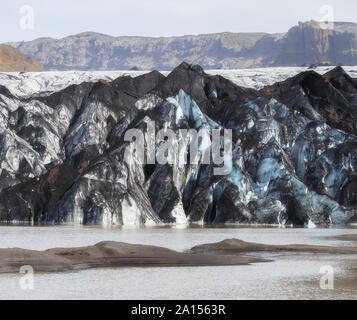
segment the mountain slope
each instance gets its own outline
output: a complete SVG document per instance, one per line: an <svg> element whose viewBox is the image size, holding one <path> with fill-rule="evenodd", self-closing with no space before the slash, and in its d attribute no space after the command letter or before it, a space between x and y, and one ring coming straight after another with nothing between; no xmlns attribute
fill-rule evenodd
<svg viewBox="0 0 357 320"><path fill-rule="evenodd" d="M30 72L43 71L41 64L34 59L24 55L20 52L14 48L6 45L0 45L0 72Z"/></svg>
<svg viewBox="0 0 357 320"><path fill-rule="evenodd" d="M246 33L224 33L189 36L158 38L132 37L115 37L89 32L67 37L62 39L41 38L30 42L9 43L23 53L34 57L43 64L46 70L119 70L139 69L144 70L171 70L182 61L201 65L206 69L231 69L278 66L295 66L308 65L323 62L333 65L357 65L357 23L336 22L333 30L322 30L318 22L310 21L291 28L286 34Z"/></svg>
<svg viewBox="0 0 357 320"><path fill-rule="evenodd" d="M166 77L156 71L133 78L126 76L110 81L84 82L47 95L15 98L6 87L0 86L0 221L26 221L36 223L64 223L139 225L196 223L201 224L246 223L317 225L345 224L357 217L357 82L338 67L324 75L308 71L259 91L240 87L220 76L206 74L201 67L183 63ZM143 163L137 150L124 140L125 133L130 129L145 131L153 121L156 133L168 127L181 136L179 129L196 129L201 137L198 141L199 156L196 163L188 164L156 164ZM202 156L212 149L207 142L214 129L232 129L232 137L223 139L232 142L231 170L225 175L215 175L212 160L209 165ZM146 134L138 145L147 151L151 145ZM153 145L156 152L163 146L158 139Z"/></svg>

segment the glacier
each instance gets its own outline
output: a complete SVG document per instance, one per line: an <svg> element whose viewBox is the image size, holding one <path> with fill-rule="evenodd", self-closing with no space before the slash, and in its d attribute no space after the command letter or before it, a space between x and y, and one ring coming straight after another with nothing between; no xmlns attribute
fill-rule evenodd
<svg viewBox="0 0 357 320"><path fill-rule="evenodd" d="M42 95L51 93L62 90L71 85L78 85L84 82L95 82L102 80L110 82L118 78L127 76L136 77L149 73L150 71L50 71L45 72L29 72L25 73L11 72L0 72L0 85L7 87L15 96L22 97L26 97L38 94ZM283 81L302 72L307 71L308 67L276 67L272 68L254 68L250 69L220 70L205 70L208 75L219 75L231 81L239 86L248 88L261 89L265 86L271 85L277 82ZM343 66L344 70L352 77L357 77L357 67L349 66ZM334 67L318 67L314 70L320 74L323 74L335 68ZM165 71L160 71L165 77L171 72Z"/></svg>
<svg viewBox="0 0 357 320"><path fill-rule="evenodd" d="M204 70L198 66L183 63L170 73L117 71L107 72L53 72L17 74L0 72L0 222L11 222L91 224L130 226L148 225L231 224L259 224L315 226L347 224L355 221L357 216L357 95L357 67L322 67L312 71L305 68L276 68L241 70ZM167 164L144 162L136 152L127 152L130 143L123 138L128 129L137 129L145 132L151 123L156 133L163 129L171 129L189 150L194 136L180 136L180 130L196 129L199 133L199 157L194 162ZM212 130L232 129L232 160L222 151L221 157L227 161L231 170L225 175L216 175L211 155ZM151 142L149 134L144 134L142 148L158 151L161 145Z"/></svg>

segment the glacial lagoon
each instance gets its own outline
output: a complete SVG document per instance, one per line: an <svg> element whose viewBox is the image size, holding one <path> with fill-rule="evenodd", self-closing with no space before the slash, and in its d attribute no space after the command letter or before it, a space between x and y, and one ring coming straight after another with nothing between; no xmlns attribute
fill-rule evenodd
<svg viewBox="0 0 357 320"><path fill-rule="evenodd" d="M271 262L240 266L219 267L141 268L99 269L62 273L34 273L34 290L22 290L20 284L22 274L0 275L0 299L141 299L145 300L160 299L222 299L357 299L357 257L348 255L289 254L285 253L265 254L258 253L254 255L273 260ZM160 246L183 252L199 244L211 243L234 238L250 242L269 244L306 244L336 246L354 246L355 242L335 240L334 236L357 233L357 227L335 228L324 229L256 227L246 226L204 227L179 228L171 227L135 228L110 228L79 226L5 226L0 226L0 248L21 248L35 250L44 250L57 247L78 247L92 245L102 241L113 241ZM320 283L324 274L320 273L326 266L334 268L334 290L321 288Z"/></svg>

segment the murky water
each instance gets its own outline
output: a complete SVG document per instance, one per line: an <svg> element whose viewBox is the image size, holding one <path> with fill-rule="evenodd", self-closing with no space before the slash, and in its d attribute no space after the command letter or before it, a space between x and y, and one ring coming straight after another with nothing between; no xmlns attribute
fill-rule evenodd
<svg viewBox="0 0 357 320"><path fill-rule="evenodd" d="M54 274L35 274L34 283L34 290L26 291L21 290L19 281L22 275L0 275L0 299L204 299L357 299L357 257L342 255L294 255L274 255L272 263L262 263L246 266L186 268L145 268L103 269ZM0 226L0 248L11 248L16 247L39 250L57 247L71 247L92 245L102 241L112 240L130 243L156 245L182 251L199 244L221 241L230 238L238 238L242 240L270 244L303 244L347 246L357 245L356 243L326 239L326 237L357 232L355 228L337 229L295 229L227 227L223 228L199 228L179 229L175 228L107 229L96 227L79 227L67 226L45 227ZM320 289L320 269L325 266L331 266L334 271L334 290L324 290Z"/></svg>

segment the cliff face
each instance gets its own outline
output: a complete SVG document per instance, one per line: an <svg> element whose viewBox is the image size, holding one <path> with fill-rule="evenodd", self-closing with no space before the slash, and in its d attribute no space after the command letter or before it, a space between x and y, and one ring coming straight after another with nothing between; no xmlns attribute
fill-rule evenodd
<svg viewBox="0 0 357 320"><path fill-rule="evenodd" d="M226 33L163 38L121 37L115 37L94 33L84 33L58 40L47 38L43 38L28 42L10 44L23 53L34 57L44 65L47 70L128 70L134 68L145 70L171 70L182 61L199 64L208 69L230 69L275 66L297 66L322 62L326 62L332 65L357 65L357 24L336 22L334 30L324 30L320 28L318 23L311 21L292 28L285 34L247 33Z"/></svg>
<svg viewBox="0 0 357 320"><path fill-rule="evenodd" d="M340 64L347 65L353 65L357 64L357 32L350 27L343 28L344 25L337 24L336 30L327 30L321 29L317 23L311 22L309 23L301 23L297 26L290 29L286 36L277 42L278 50L278 55L273 61L272 65L279 66L302 65L307 63L311 64L321 62L325 62L332 65L336 65Z"/></svg>
<svg viewBox="0 0 357 320"><path fill-rule="evenodd" d="M39 62L32 58L24 55L19 51L12 47L5 45L0 45L0 72L32 72L43 71L43 67Z"/></svg>
<svg viewBox="0 0 357 320"><path fill-rule="evenodd" d="M166 77L158 72L153 72L134 78L126 76L111 81L83 82L56 92L17 98L5 86L0 87L0 221L24 221L46 223L67 223L132 225L174 223L222 224L227 223L250 223L306 225L312 223L318 225L345 224L357 217L357 81L344 72L343 68L336 68L323 76L313 71L305 72L259 91L240 87L222 77L206 74L201 67L183 63ZM200 136L197 143L199 154L196 163L166 164L142 162L136 148L132 149L124 137L128 129L137 129L145 133L153 122L155 133L164 128L170 128L188 149L191 136L183 138L179 129L196 129ZM231 129L232 136L223 140L232 142L232 158L225 157L231 168L227 175L216 175L212 159L208 164L203 155L212 152L210 142L212 130ZM150 140L146 134L138 143L145 150L151 149L157 152L163 147L159 140Z"/></svg>

